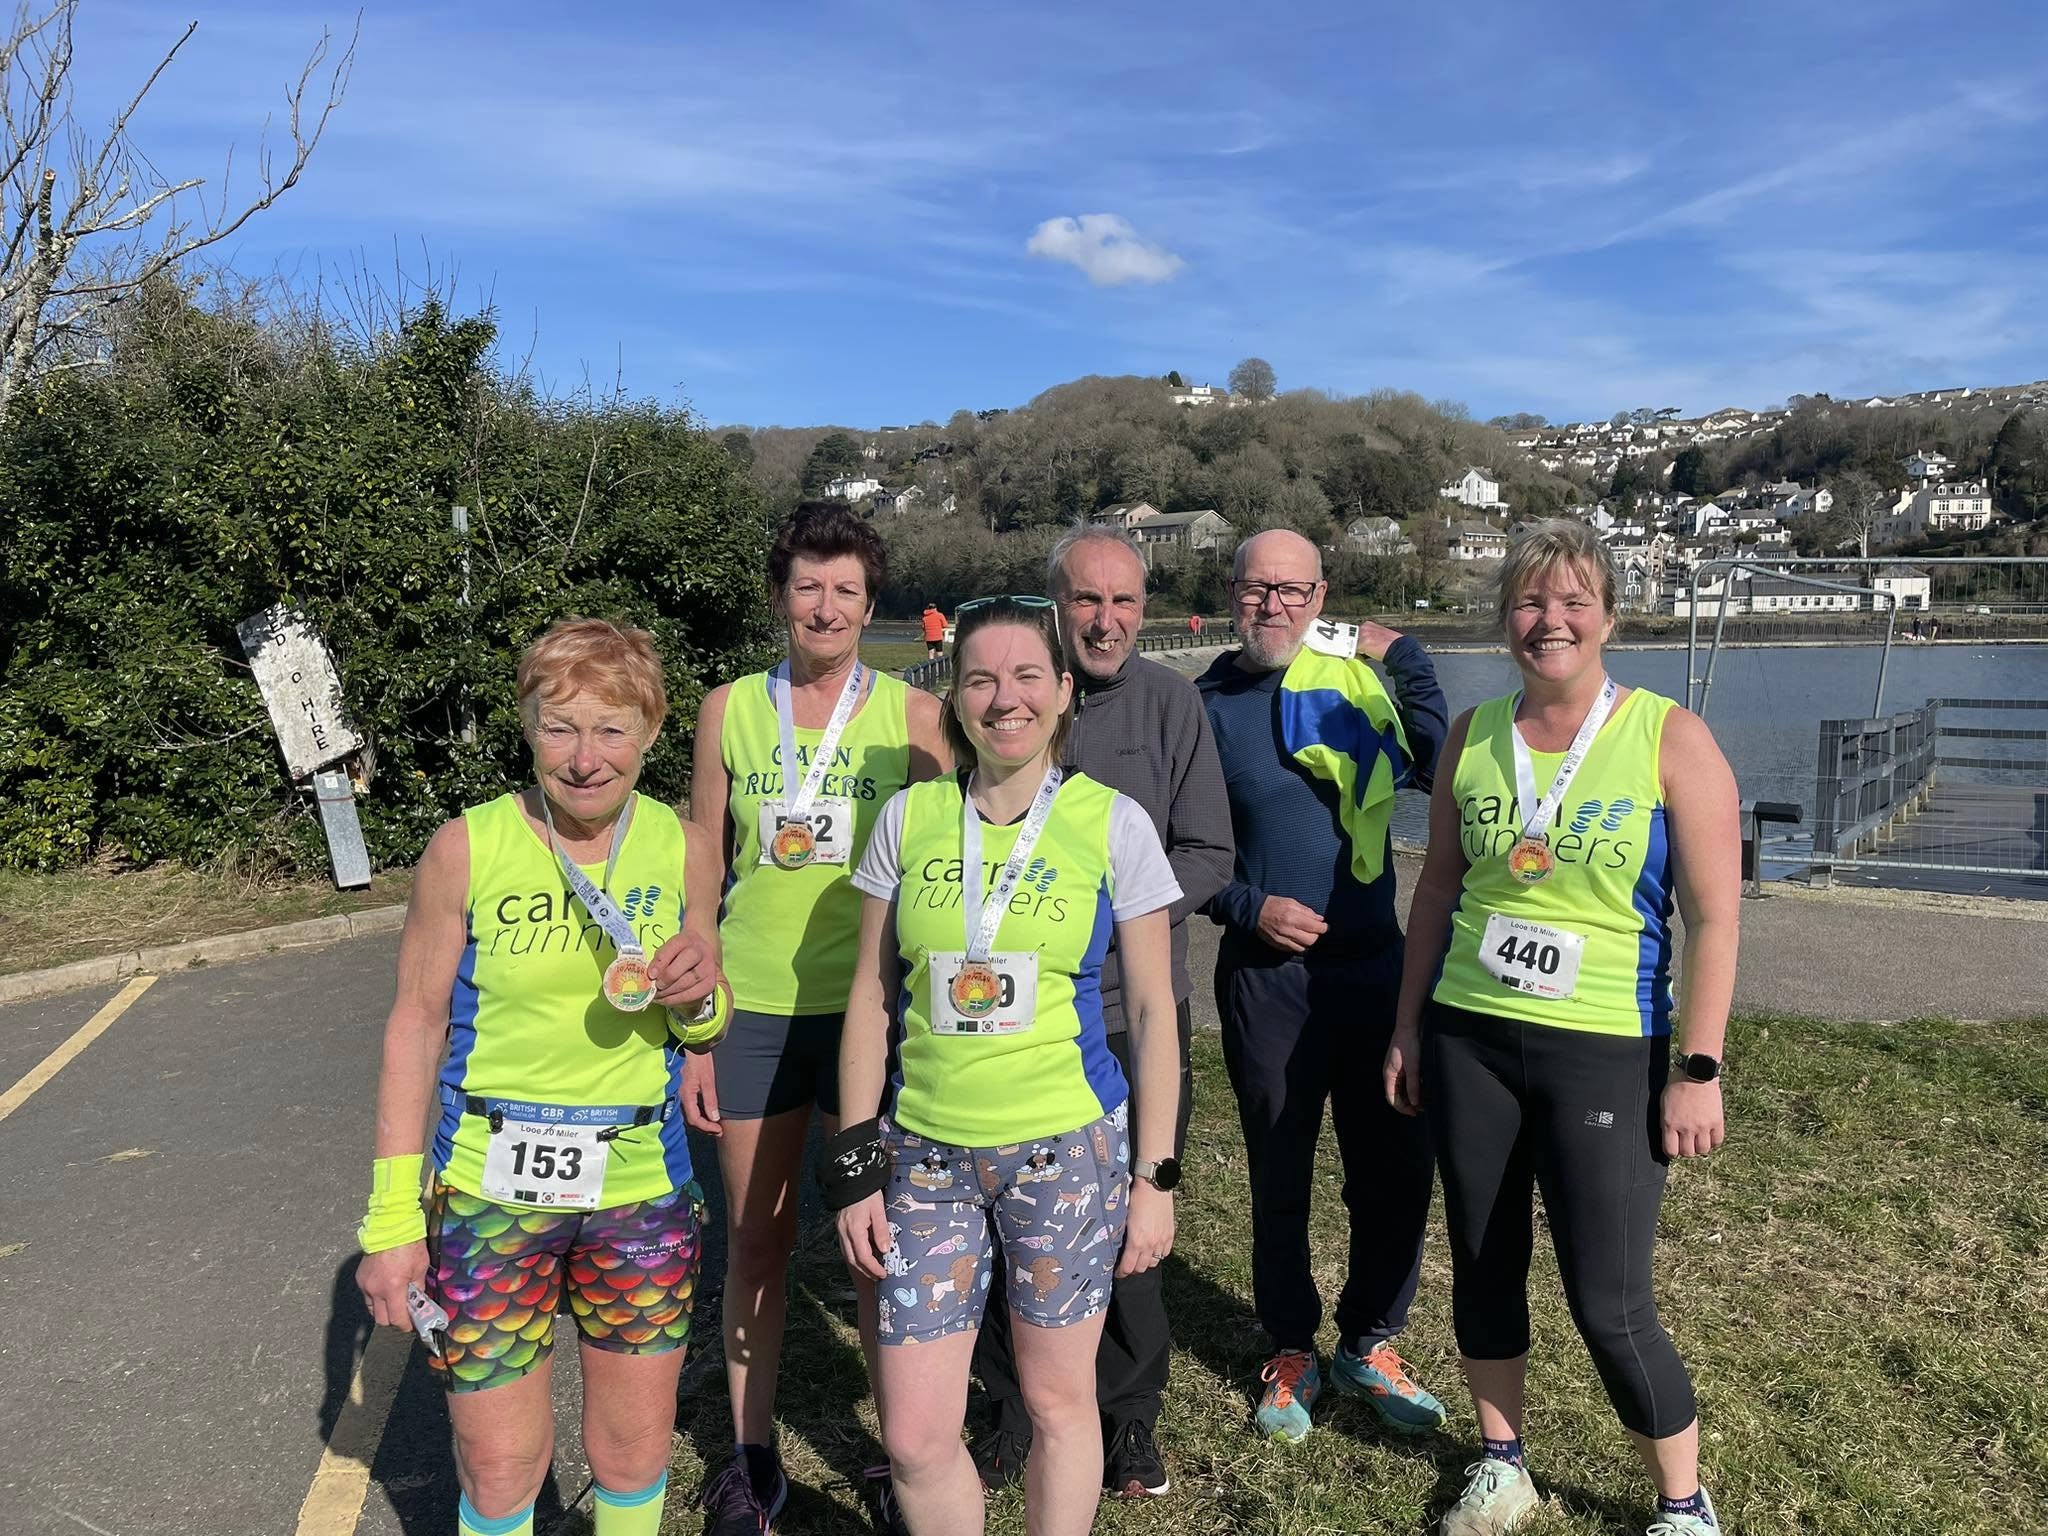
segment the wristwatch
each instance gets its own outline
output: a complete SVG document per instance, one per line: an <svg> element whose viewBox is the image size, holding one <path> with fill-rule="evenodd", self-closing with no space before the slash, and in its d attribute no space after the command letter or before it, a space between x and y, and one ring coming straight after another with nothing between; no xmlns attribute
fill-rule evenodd
<svg viewBox="0 0 2048 1536"><path fill-rule="evenodd" d="M1138 1161L1131 1164L1134 1177L1144 1179L1162 1192L1172 1192L1181 1181L1181 1166L1177 1158L1170 1157L1156 1161Z"/></svg>
<svg viewBox="0 0 2048 1536"><path fill-rule="evenodd" d="M1721 1076L1722 1062L1714 1056L1696 1052L1677 1056L1675 1064L1681 1073L1691 1081L1702 1084L1716 1081Z"/></svg>

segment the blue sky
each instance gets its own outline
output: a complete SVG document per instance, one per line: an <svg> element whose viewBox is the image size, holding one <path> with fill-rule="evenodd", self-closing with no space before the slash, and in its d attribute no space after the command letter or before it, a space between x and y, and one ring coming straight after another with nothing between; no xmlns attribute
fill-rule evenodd
<svg viewBox="0 0 2048 1536"><path fill-rule="evenodd" d="M1668 7L1463 0L1449 5L818 5L394 4L370 0L351 89L301 187L238 236L231 258L244 270L453 273L459 303L496 305L508 359L526 355L557 390L594 379L693 407L712 423L884 425L1022 402L1049 385L1089 373L1181 373L1219 383L1243 355L1267 357L1284 387L1402 388L1465 401L1478 417L1526 408L1565 420L1637 406L1772 405L1794 391L1854 395L2048 376L2048 7L2029 0L1955 6L1876 0ZM140 120L137 138L165 170L214 172L228 142L244 157L310 42L354 13L294 3L86 3L77 64L82 111L97 110L190 15L201 29Z"/></svg>

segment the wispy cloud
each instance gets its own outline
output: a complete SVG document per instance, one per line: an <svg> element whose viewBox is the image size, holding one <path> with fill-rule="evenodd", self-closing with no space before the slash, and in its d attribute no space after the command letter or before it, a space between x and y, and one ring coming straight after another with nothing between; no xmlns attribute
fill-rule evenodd
<svg viewBox="0 0 2048 1536"><path fill-rule="evenodd" d="M1132 283L1153 284L1172 280L1184 267L1182 258L1140 237L1129 221L1118 215L1098 213L1048 219L1039 225L1026 245L1028 255L1071 265L1084 273L1095 286L1119 286Z"/></svg>

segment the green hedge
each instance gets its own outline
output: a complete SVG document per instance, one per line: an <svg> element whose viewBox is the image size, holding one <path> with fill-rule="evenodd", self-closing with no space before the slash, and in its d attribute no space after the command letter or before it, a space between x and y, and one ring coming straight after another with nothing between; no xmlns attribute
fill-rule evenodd
<svg viewBox="0 0 2048 1536"><path fill-rule="evenodd" d="M52 373L21 399L0 437L0 866L50 869L95 857L204 862L231 848L322 870L325 848L306 796L291 788L236 636L237 621L281 598L306 608L332 649L354 719L374 743L374 778L360 811L375 863L411 861L446 816L527 777L512 690L516 655L531 638L568 612L625 617L655 632L667 663L673 714L646 770L649 792L675 798L687 783L687 739L704 692L766 655L765 533L755 494L728 455L681 411L630 402L552 404L492 370L489 316L455 317L429 302L373 344L352 345L316 323L207 312L163 288L132 306L105 366ZM449 521L455 504L470 507L470 603L460 603L462 546ZM474 714L475 741L460 738L465 709Z"/></svg>

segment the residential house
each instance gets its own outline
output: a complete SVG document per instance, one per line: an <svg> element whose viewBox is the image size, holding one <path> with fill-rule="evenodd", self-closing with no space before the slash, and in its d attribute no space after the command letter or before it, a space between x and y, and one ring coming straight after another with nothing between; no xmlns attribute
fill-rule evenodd
<svg viewBox="0 0 2048 1536"><path fill-rule="evenodd" d="M1865 606L1863 594L1813 586L1784 575L1758 574L1749 583L1749 612L1756 614L1799 614L1854 612ZM1834 570L1815 568L1800 573L1807 578L1849 585L1858 583L1858 577Z"/></svg>
<svg viewBox="0 0 2048 1536"><path fill-rule="evenodd" d="M1508 535L1506 531L1483 522L1464 521L1451 525L1447 542L1447 552L1451 558L1462 561L1504 558L1507 551Z"/></svg>
<svg viewBox="0 0 2048 1536"><path fill-rule="evenodd" d="M1903 611L1928 611L1931 598L1931 580L1927 570L1904 564L1894 564L1876 568L1875 574L1865 577L1865 583L1890 596L1891 602ZM1881 611L1886 605L1880 598L1875 604Z"/></svg>
<svg viewBox="0 0 2048 1536"><path fill-rule="evenodd" d="M1794 485L1772 509L1781 521L1810 513L1824 514L1830 510L1834 502L1833 492L1825 487L1803 488Z"/></svg>
<svg viewBox="0 0 2048 1536"><path fill-rule="evenodd" d="M1410 552L1413 548L1412 542L1404 538L1400 523L1389 516L1368 516L1352 520L1345 528L1346 541L1355 548L1369 554L1388 555Z"/></svg>
<svg viewBox="0 0 2048 1536"><path fill-rule="evenodd" d="M1696 606L1689 567L1671 591L1671 612L1677 618L1704 617L1719 617L1724 604L1729 615L1738 615L1747 611L1750 576L1745 572L1716 571L1699 581Z"/></svg>
<svg viewBox="0 0 2048 1536"><path fill-rule="evenodd" d="M1905 468L1908 478L1921 481L1945 479L1953 470L1954 464L1947 456L1938 452L1919 451L1905 459Z"/></svg>
<svg viewBox="0 0 2048 1536"><path fill-rule="evenodd" d="M1173 403L1183 406L1198 407L1232 403L1228 391L1206 384L1175 388L1170 395Z"/></svg>
<svg viewBox="0 0 2048 1536"><path fill-rule="evenodd" d="M870 475L858 475L846 474L834 478L824 486L824 495L829 498L858 501L875 494L883 489L882 482Z"/></svg>
<svg viewBox="0 0 2048 1536"><path fill-rule="evenodd" d="M1458 502L1465 506L1491 508L1500 506L1499 483L1479 467L1468 466L1462 475L1442 485L1439 490L1440 497Z"/></svg>
<svg viewBox="0 0 2048 1536"><path fill-rule="evenodd" d="M1149 565L1172 562L1192 552L1227 550L1235 547L1235 532L1230 521L1212 508L1172 514L1159 513L1128 525L1128 531L1141 548Z"/></svg>
<svg viewBox="0 0 2048 1536"><path fill-rule="evenodd" d="M1925 505L1928 527L1940 531L1974 531L1986 527L1993 519L1993 506L1988 484L1982 481L1940 481L1917 492L1914 500Z"/></svg>
<svg viewBox="0 0 2048 1536"><path fill-rule="evenodd" d="M902 513L910 510L926 496L921 487L911 486L897 490L884 489L876 493L873 503L873 511L880 512Z"/></svg>
<svg viewBox="0 0 2048 1536"><path fill-rule="evenodd" d="M1100 508L1089 516L1089 523L1097 525L1110 527L1120 531L1130 531L1133 524L1162 516L1161 510L1148 502L1141 501L1136 503L1120 503Z"/></svg>

